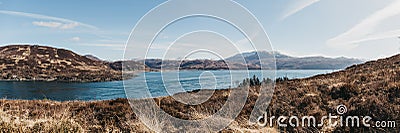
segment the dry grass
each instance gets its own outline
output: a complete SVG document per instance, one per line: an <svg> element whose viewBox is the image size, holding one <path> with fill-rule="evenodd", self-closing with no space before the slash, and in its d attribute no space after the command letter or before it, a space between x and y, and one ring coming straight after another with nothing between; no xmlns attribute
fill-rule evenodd
<svg viewBox="0 0 400 133"><path fill-rule="evenodd" d="M317 120L330 113L336 116L336 105L343 104L347 106L348 112L344 115L361 116L370 116L375 120L393 120L400 124L400 55L389 58L351 67L339 72L311 77L306 79L282 80L277 81L271 103L267 109L268 115L281 116L290 116L294 115L299 117L309 115L315 116ZM0 101L0 132L153 132L146 127L135 115L126 99L122 99L86 102L80 101L71 101L61 102L42 100L6 100L4 99ZM361 128L339 127L321 127L315 128L289 127L285 128L269 127L259 127L256 125L250 125L247 123L251 112L259 95L259 87L251 87L244 108L233 122L221 132L276 132L280 131L299 132L332 132L336 131L349 132L363 132L367 131L376 132L400 132L398 124L395 128ZM216 90L207 102L197 105L189 105L183 104L175 100L171 97L161 97L155 99L156 103L167 113L174 117L189 120L198 120L209 116L219 110L234 90ZM179 132L179 127L170 127L162 129L158 130L163 130ZM162 125L158 119L152 119L153 125ZM188 95L184 93L176 95Z"/></svg>
<svg viewBox="0 0 400 133"><path fill-rule="evenodd" d="M373 119L373 123L379 120L385 120L396 121L397 124L395 128L372 128L362 127L358 128L342 127L335 127L329 128L325 127L317 128L286 128L285 130L294 132L311 131L322 131L329 132L333 131L350 132L362 132L366 131L377 132L399 132L400 128L398 124L400 123L400 54L386 59L382 59L375 61L368 62L364 64L352 66L342 71L336 72L329 74L325 74L303 79L298 79L281 82L279 82L275 88L274 96L268 110L271 115L283 115L288 116L293 115L300 116L316 116L317 120L330 113L336 116L336 107L341 104L347 105L348 111L344 116L371 116Z"/></svg>
<svg viewBox="0 0 400 133"><path fill-rule="evenodd" d="M0 117L1 115L0 124L0 132L111 132L117 132L150 131L144 125L137 121L126 99L120 99L105 101L99 101L87 102L77 101L61 102L42 100L4 100L4 99L0 101Z"/></svg>
<svg viewBox="0 0 400 133"><path fill-rule="evenodd" d="M121 99L101 101L93 101L89 102L79 101L69 101L61 102L45 100L10 100L2 99L0 102L0 132L152 132L142 123L138 119L133 112L131 107L126 99ZM196 120L205 118L217 112L225 103L227 98L232 90L217 90L207 102L197 105L186 105L174 100L172 97L165 97L155 98L156 101L160 101L160 106L164 111L177 118L189 120ZM254 106L254 102L249 99L246 103L245 108L231 125L221 132L252 132L260 130L267 131L274 131L274 128L259 127L251 126L246 124L252 107L247 106ZM165 128L161 130L177 131L179 127L173 127ZM160 121L153 119L151 121L161 125ZM255 96L256 91L249 94ZM180 96L185 94L176 94Z"/></svg>

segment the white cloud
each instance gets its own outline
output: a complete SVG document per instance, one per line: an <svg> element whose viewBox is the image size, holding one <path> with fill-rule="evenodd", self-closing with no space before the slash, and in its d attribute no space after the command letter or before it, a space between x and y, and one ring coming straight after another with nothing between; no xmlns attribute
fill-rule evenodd
<svg viewBox="0 0 400 133"><path fill-rule="evenodd" d="M31 23L33 24L33 25L45 27L53 28L57 28L61 26L62 25L64 25L62 23L58 22L47 22L39 21L35 21Z"/></svg>
<svg viewBox="0 0 400 133"><path fill-rule="evenodd" d="M284 13L285 14L281 16L280 20L283 20L290 16L299 12L305 8L315 3L321 1L319 0L296 0L296 2L289 6Z"/></svg>
<svg viewBox="0 0 400 133"><path fill-rule="evenodd" d="M0 14L5 14L9 15L26 17L31 18L38 19L55 21L57 23L61 23L64 25L60 26L60 29L68 29L73 28L79 26L80 26L92 29L98 29L98 28L92 25L68 19L55 17L51 16L49 16L38 14L29 13L13 11L4 10L0 10ZM41 24L42 26L46 25L49 26L49 23L42 22ZM36 24L40 24L40 22L36 22ZM54 26L54 23L53 24Z"/></svg>
<svg viewBox="0 0 400 133"><path fill-rule="evenodd" d="M382 9L377 11L368 17L363 20L359 23L347 31L335 37L328 40L327 43L330 46L350 49L358 46L357 42L358 43L366 41L376 40L388 38L393 37L400 35L400 29L380 32L376 32L376 31L379 27L380 24L385 20L394 16L399 15L400 15L400 1L395 1Z"/></svg>
<svg viewBox="0 0 400 133"><path fill-rule="evenodd" d="M80 37L74 37L69 40L76 41L77 42L81 40Z"/></svg>
<svg viewBox="0 0 400 133"><path fill-rule="evenodd" d="M77 23L67 23L69 24L64 24L60 26L60 29L72 29L80 25Z"/></svg>
<svg viewBox="0 0 400 133"><path fill-rule="evenodd" d="M47 22L41 21L35 21L33 22L32 23L32 24L38 26L51 28L66 29L72 29L80 25L77 23L64 23L51 21Z"/></svg>

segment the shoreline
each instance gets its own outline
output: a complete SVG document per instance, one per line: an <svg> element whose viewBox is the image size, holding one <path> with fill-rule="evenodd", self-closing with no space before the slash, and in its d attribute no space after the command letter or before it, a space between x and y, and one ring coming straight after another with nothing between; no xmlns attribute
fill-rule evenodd
<svg viewBox="0 0 400 133"><path fill-rule="evenodd" d="M58 80L57 78L47 79L42 78L34 79L0 79L0 82L64 82L69 83L67 82L76 83L85 83L102 82L107 82L122 81L128 79L135 78L139 72L137 71L126 71L128 72L124 72L124 74L121 74L122 79L118 80L90 80L86 79L82 80L83 79L71 80Z"/></svg>
<svg viewBox="0 0 400 133"><path fill-rule="evenodd" d="M137 77L139 73L143 73L146 72L150 73L155 72L161 72L159 71L122 71L126 74L122 74L122 76L126 77L120 80L80 80L82 79L76 80L58 80L57 78L49 79L4 79L0 79L0 82L54 82L73 83L90 83L103 82L107 82L122 81L127 79L131 79ZM299 69L279 69L275 71L294 71L298 70L307 71L331 71L324 74L327 74L343 70L345 69L300 69ZM241 69L235 70L228 70L224 69L214 70L204 70L188 69L184 69L182 70L166 70L165 72L185 71L262 71L258 69L243 70ZM304 78L310 78L317 75L312 75L314 76L306 77L301 77ZM269 69L267 70L261 70L264 71L274 71ZM275 78L280 78L278 77L277 77ZM129 76L127 77L124 76Z"/></svg>

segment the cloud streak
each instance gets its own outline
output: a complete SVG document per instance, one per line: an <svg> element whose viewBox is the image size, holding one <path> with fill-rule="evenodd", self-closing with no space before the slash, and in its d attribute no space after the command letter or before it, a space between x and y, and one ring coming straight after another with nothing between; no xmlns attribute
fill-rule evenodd
<svg viewBox="0 0 400 133"><path fill-rule="evenodd" d="M80 25L77 23L64 23L52 21L47 22L41 21L35 21L33 22L32 23L32 24L38 26L51 28L66 29L72 29Z"/></svg>
<svg viewBox="0 0 400 133"><path fill-rule="evenodd" d="M81 40L80 37L73 37L69 40L77 42Z"/></svg>
<svg viewBox="0 0 400 133"><path fill-rule="evenodd" d="M57 28L61 26L62 24L63 26L63 23L57 22L47 22L39 21L35 21L31 23L33 24L33 25L45 27L53 28Z"/></svg>
<svg viewBox="0 0 400 133"><path fill-rule="evenodd" d="M358 46L358 44L357 43L374 40L384 39L393 37L397 37L400 33L400 29L381 32L374 32L382 22L383 21L394 16L399 15L400 15L400 1L394 1L394 2L390 4L384 8L375 12L371 15L364 19L353 27L347 31L335 37L330 39L327 41L327 45L334 47L346 48L350 49Z"/></svg>
<svg viewBox="0 0 400 133"><path fill-rule="evenodd" d="M299 12L305 8L311 5L320 1L321 0L297 0L293 5L288 8L284 14L280 19L281 20L283 20Z"/></svg>
<svg viewBox="0 0 400 133"><path fill-rule="evenodd" d="M18 16L30 18L55 21L57 22L33 22L34 25L49 27L59 25L56 23L60 23L62 24L58 27L61 29L68 29L73 28L77 26L80 26L88 28L97 30L98 28L95 26L72 20L68 19L50 16L46 16L46 15L30 13L13 11L4 10L0 10L0 14L4 14L9 15Z"/></svg>

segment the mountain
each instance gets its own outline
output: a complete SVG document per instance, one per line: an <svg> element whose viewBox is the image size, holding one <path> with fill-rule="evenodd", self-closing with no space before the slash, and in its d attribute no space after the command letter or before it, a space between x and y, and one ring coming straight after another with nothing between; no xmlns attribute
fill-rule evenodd
<svg viewBox="0 0 400 133"><path fill-rule="evenodd" d="M242 62L243 58L246 62L248 66L259 66L261 60L263 67L267 68L271 68L273 64L270 63L274 56L273 56L275 53L276 64L276 68L279 69L342 69L348 66L355 64L361 63L363 61L356 59L346 58L342 57L338 58L328 58L319 56L309 57L294 57L282 54L278 52L272 52L262 51L258 52L251 52L239 54L233 56L226 59L227 61L232 62Z"/></svg>
<svg viewBox="0 0 400 133"><path fill-rule="evenodd" d="M234 70L242 70L247 69L251 70L256 69L260 69L262 64L264 69L274 69L276 65L276 69L342 69L348 66L363 62L360 60L341 57L339 58L329 58L316 56L314 57L294 57L282 54L278 52L273 52L261 51L259 52L248 52L240 54L235 55L224 60L210 60L206 59L186 60L178 61L180 60L171 60L151 59L141 60L141 62L145 62L146 66L153 70L160 70L162 66L162 68L166 70L177 69L180 64L179 69L184 70L225 70L229 69ZM274 64L273 60L275 56L276 63Z"/></svg>
<svg viewBox="0 0 400 133"><path fill-rule="evenodd" d="M150 71L150 68L146 65L144 65L144 63L140 61L128 60L123 60L125 61L120 61L110 62L109 65L112 69L120 71L124 70L125 71Z"/></svg>
<svg viewBox="0 0 400 133"><path fill-rule="evenodd" d="M206 59L186 60L178 61L180 60L170 60L152 59L146 59L145 62L146 66L150 67L153 70L161 70L161 68L165 70L171 70L178 69L178 68L182 70L217 70L224 69L224 70L228 69L227 65L224 61L210 60Z"/></svg>
<svg viewBox="0 0 400 133"><path fill-rule="evenodd" d="M92 60L97 61L103 61L103 60L93 55L84 55L84 57L85 57Z"/></svg>
<svg viewBox="0 0 400 133"><path fill-rule="evenodd" d="M296 58L275 52L275 53L263 51L258 52L250 52L235 55L224 60L209 60L205 59L187 60L171 60L149 59L136 61L132 60L117 61L113 62L104 61L92 55L81 56L69 50L53 48L52 47L33 45L10 45L8 46L0 47L0 71L3 75L0 75L0 80L41 80L50 81L54 80L59 81L103 81L122 80L121 74L122 70L127 71L159 71L162 67L166 70L172 70L178 68L182 70L225 70L229 69L233 70L248 69L260 69L261 64L266 69L273 69L275 64L271 61L275 55L277 69L341 69L347 66L362 62L356 59L340 58L310 57ZM240 62L244 58L246 62Z"/></svg>
<svg viewBox="0 0 400 133"><path fill-rule="evenodd" d="M180 66L181 69L186 70L184 69L189 70L193 69L200 70L204 69L205 70L212 70L225 69L229 69L227 63L221 60L213 61L215 60L206 60L208 59L203 60L197 59L199 60L184 60Z"/></svg>
<svg viewBox="0 0 400 133"><path fill-rule="evenodd" d="M33 45L10 45L8 46L0 47L0 71L2 75L0 75L0 80L27 80L56 81L77 81L81 82L98 81L103 81L122 80L121 72L113 69L110 66L108 62L101 61L96 58L91 58L87 56L81 56L69 50L53 48L52 47Z"/></svg>
<svg viewBox="0 0 400 133"><path fill-rule="evenodd" d="M232 62L242 62L243 58L244 59L249 62L251 62L255 61L259 59L259 56L262 59L267 59L274 58L274 53L276 59L281 58L292 58L292 57L282 54L278 53L280 52L275 52L259 51L257 56L257 52L255 51L251 51L253 52L247 52L239 54L237 54L233 56L227 58L226 60Z"/></svg>

